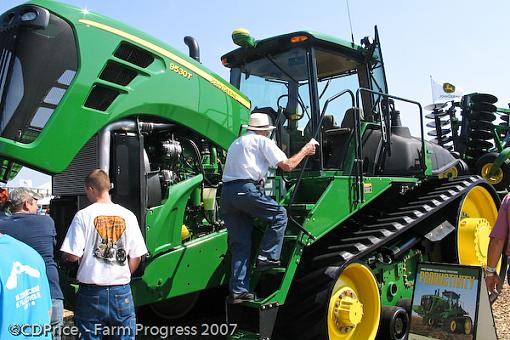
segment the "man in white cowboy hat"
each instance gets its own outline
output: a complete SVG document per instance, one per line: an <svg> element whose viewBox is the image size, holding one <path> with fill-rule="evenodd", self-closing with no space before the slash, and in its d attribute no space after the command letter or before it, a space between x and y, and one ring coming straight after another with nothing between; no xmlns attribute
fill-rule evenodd
<svg viewBox="0 0 510 340"><path fill-rule="evenodd" d="M223 186L221 198L221 212L229 234L229 247L232 255L231 276L229 286L230 294L228 299L229 303L238 303L255 299L255 294L249 291L249 261L251 249L251 236L254 218L259 218L269 224L262 238L258 255L256 269L261 271L281 265L279 260L285 231L287 224L287 215L286 210L270 197L266 196L260 183L266 175L269 168L279 168L285 171L292 171L306 157L315 153L315 142L311 141L292 157L288 158L282 150L268 136L275 127L271 125L270 119L267 114L255 110L251 114L246 134L236 139L229 148L223 174Z"/></svg>

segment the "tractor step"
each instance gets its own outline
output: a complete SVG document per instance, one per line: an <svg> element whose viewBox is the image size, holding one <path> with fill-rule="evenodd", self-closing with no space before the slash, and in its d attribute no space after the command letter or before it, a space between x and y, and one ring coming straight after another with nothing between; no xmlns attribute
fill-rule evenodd
<svg viewBox="0 0 510 340"><path fill-rule="evenodd" d="M291 206L291 210L294 211L298 210L303 211L311 211L315 206L315 204L304 204L300 203L298 204L292 204Z"/></svg>
<svg viewBox="0 0 510 340"><path fill-rule="evenodd" d="M261 274L273 274L284 273L288 270L287 269L286 267L277 267L264 271L262 271Z"/></svg>

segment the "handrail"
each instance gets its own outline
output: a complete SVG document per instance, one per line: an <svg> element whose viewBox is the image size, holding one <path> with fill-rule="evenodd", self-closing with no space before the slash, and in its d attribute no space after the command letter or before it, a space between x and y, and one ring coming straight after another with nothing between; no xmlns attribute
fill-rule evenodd
<svg viewBox="0 0 510 340"><path fill-rule="evenodd" d="M305 169L308 161L309 157L306 157L296 181L295 187L289 200L287 207L289 219L303 232L309 236L313 241L317 238L312 234L297 221L294 218L291 213L291 208L294 200ZM316 139L320 130L323 118L325 114L327 108L330 102L345 94L350 94L353 107L355 102L355 97L352 91L348 90L344 90L340 92L327 99L325 103L322 111L319 118L318 124L315 131L312 135L314 139Z"/></svg>
<svg viewBox="0 0 510 340"><path fill-rule="evenodd" d="M421 157L420 164L422 171L423 176L425 177L425 172L427 168L426 164L425 147L424 129L423 118L423 112L422 107L420 103L415 101L384 93L365 88L359 88L356 93L356 105L359 105L360 100L361 92L367 92L373 94L379 95L386 98L390 98L409 103L417 105L419 109L420 128L421 138ZM391 118L389 120L391 123ZM390 128L391 131L391 125Z"/></svg>

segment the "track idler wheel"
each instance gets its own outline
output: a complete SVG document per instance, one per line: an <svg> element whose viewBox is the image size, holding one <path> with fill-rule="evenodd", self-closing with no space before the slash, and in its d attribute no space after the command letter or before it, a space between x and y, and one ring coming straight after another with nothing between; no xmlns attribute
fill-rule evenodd
<svg viewBox="0 0 510 340"><path fill-rule="evenodd" d="M399 340L405 339L408 333L409 329L409 316L407 312L404 308L395 306L385 306L382 308L381 319L381 326L380 330L378 334L378 339Z"/></svg>
<svg viewBox="0 0 510 340"><path fill-rule="evenodd" d="M465 265L481 266L485 267L487 264L487 253L490 233L495 223L498 212L494 199L487 189L482 186L475 186L465 195L461 203L458 215L457 242L457 250L459 263Z"/></svg>
<svg viewBox="0 0 510 340"><path fill-rule="evenodd" d="M331 292L327 314L327 326L329 339L374 339L377 333L381 313L379 292L376 280L371 271L364 265L355 263L348 266L343 270L340 276L337 280Z"/></svg>
<svg viewBox="0 0 510 340"><path fill-rule="evenodd" d="M497 171L495 175L489 176L490 171L494 162L499 155L496 153L487 153L480 157L477 161L475 166L476 174L481 176L494 186L499 191L507 189L510 184L510 160L505 160Z"/></svg>

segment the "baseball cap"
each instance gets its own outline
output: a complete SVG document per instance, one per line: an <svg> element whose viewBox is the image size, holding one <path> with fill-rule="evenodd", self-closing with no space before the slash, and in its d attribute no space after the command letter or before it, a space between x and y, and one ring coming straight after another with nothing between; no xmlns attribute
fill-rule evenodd
<svg viewBox="0 0 510 340"><path fill-rule="evenodd" d="M38 200L42 198L42 196L32 190L25 188L16 188L12 190L11 190L9 194L9 200L11 203L13 207L19 207L25 202L33 198L34 199Z"/></svg>

